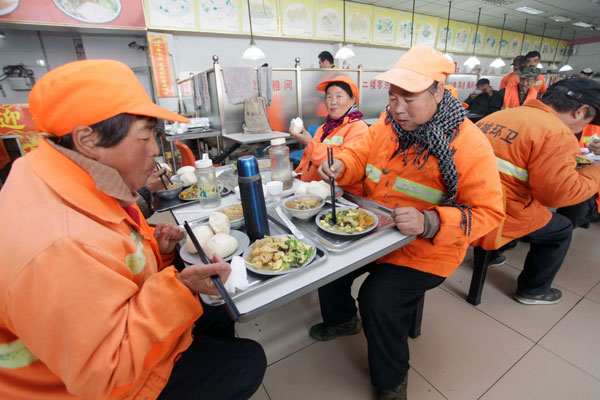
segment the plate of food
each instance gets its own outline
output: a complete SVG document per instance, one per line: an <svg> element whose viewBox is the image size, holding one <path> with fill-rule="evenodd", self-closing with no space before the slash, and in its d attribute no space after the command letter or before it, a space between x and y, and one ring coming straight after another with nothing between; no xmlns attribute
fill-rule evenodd
<svg viewBox="0 0 600 400"><path fill-rule="evenodd" d="M64 13L69 16L80 21L90 23L106 23L112 21L117 18L121 11L121 4L120 0L54 0L54 2L59 9Z"/></svg>
<svg viewBox="0 0 600 400"><path fill-rule="evenodd" d="M233 256L242 254L248 247L250 243L249 237L245 233L238 230L230 230L229 234L223 233L214 233L209 225L200 225L193 228L194 233L207 256L211 259L214 254L218 254L226 261L232 260ZM190 239L187 237L185 246L181 246L179 253L182 260L190 264L204 264L195 249Z"/></svg>
<svg viewBox="0 0 600 400"><path fill-rule="evenodd" d="M19 0L0 0L0 15L4 15L8 14L12 12L17 8L19 4Z"/></svg>
<svg viewBox="0 0 600 400"><path fill-rule="evenodd" d="M590 165L594 163L594 160L590 157L590 153L582 153L576 156L576 161L578 165L582 166L586 165Z"/></svg>
<svg viewBox="0 0 600 400"><path fill-rule="evenodd" d="M316 247L307 239L300 240L290 235L276 235L274 236L266 236L262 239L256 240L251 246L247 248L243 255L247 269L255 273L262 275L281 275L289 273L307 265L315 258L316 252Z"/></svg>
<svg viewBox="0 0 600 400"><path fill-rule="evenodd" d="M319 228L329 233L342 236L356 236L363 235L372 231L378 226L378 219L377 215L370 211L362 208L356 209L340 209L336 208L336 215L337 221L336 225L331 225L332 212L330 208L322 210L316 217L315 222Z"/></svg>

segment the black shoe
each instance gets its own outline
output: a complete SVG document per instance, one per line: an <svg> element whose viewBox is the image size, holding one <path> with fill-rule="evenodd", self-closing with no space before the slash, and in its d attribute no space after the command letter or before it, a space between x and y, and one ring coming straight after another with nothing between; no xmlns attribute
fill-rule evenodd
<svg viewBox="0 0 600 400"><path fill-rule="evenodd" d="M361 323L360 319L356 315L350 320L332 327L324 327L322 323L316 324L310 328L309 335L314 339L318 341L328 341L333 339L339 336L346 335L353 335L359 333L362 329Z"/></svg>
<svg viewBox="0 0 600 400"><path fill-rule="evenodd" d="M404 382L395 388L384 390L379 390L377 400L407 400L407 377L402 381Z"/></svg>
<svg viewBox="0 0 600 400"><path fill-rule="evenodd" d="M545 294L534 296L516 293L514 297L515 300L523 304L530 305L549 305L558 303L562 297L562 293L559 289L551 288L549 292Z"/></svg>
<svg viewBox="0 0 600 400"><path fill-rule="evenodd" d="M488 266L488 268L500 267L506 263L506 257L501 253L499 253L495 258L491 260Z"/></svg>

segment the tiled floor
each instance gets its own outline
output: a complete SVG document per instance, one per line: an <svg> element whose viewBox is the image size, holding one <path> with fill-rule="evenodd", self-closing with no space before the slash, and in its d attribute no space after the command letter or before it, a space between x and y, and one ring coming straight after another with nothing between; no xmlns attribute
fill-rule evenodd
<svg viewBox="0 0 600 400"><path fill-rule="evenodd" d="M470 256L444 284L427 293L421 337L409 341L412 368L409 374L408 395L410 400L471 399L494 400L577 400L600 399L600 223L596 223L588 230L575 230L569 253L555 281L555 285L563 290L563 300L554 306L526 306L513 301L512 296L528 245L521 243L517 248L506 253L507 265L489 270L481 304L475 308L464 300L470 282L472 271ZM313 292L251 322L237 324L237 331L240 336L255 339L264 346L269 365L262 386L251 400L355 400L376 399L376 393L369 383L366 341L363 334L339 338L329 342L315 342L308 335L309 326L321 320L317 294Z"/></svg>

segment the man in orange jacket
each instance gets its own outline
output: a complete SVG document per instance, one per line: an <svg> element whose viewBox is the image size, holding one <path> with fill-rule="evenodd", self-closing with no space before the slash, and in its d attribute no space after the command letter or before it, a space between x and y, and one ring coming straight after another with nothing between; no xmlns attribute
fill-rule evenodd
<svg viewBox="0 0 600 400"><path fill-rule="evenodd" d="M357 333L362 330L351 288L354 278L366 272L370 273L360 288L359 304L362 323L368 343L371 382L379 391L379 399L405 399L409 356L407 337L412 314L426 291L440 285L460 264L471 241L486 234L500 223L504 216L499 175L491 147L482 134L468 118L461 104L443 85L448 75L454 72L454 64L445 58L441 52L428 47L414 46L391 69L375 78L390 83L389 105L360 141L337 154L330 169L325 162L319 168L320 177L327 179L332 175L341 186L363 182L366 197L391 209L396 226L403 234L417 236L414 241L368 265L319 289L319 295L323 322L310 328L310 336L317 340L330 340L337 336Z"/></svg>
<svg viewBox="0 0 600 400"><path fill-rule="evenodd" d="M525 66L525 62L526 62L525 56L521 55L515 57L512 62L513 72L511 72L503 77L500 84L500 89L502 89L506 87L511 79L520 72L520 68Z"/></svg>
<svg viewBox="0 0 600 400"><path fill-rule="evenodd" d="M534 85L536 77L539 73L539 69L535 68L526 67L521 69L519 74L510 82L508 86L502 89L498 93L498 102L503 110L521 106L527 100L537 99L538 93Z"/></svg>
<svg viewBox="0 0 600 400"><path fill-rule="evenodd" d="M28 98L36 129L47 137L40 140L38 149L16 160L0 196L0 328L0 398L13 400L85 398L146 399L193 399L203 398L234 399L249 398L259 386L266 367L264 352L256 342L234 338L233 323L219 310L203 310L197 293L218 294L210 278L217 273L225 282L231 267L217 257L211 265L192 265L179 272L171 265L175 245L185 236L181 229L169 224L160 224L151 229L135 204L138 193L154 169L154 158L158 153L155 125L158 118L184 122L188 119L153 104L131 69L120 62L109 60L86 60L66 64L51 71L38 80Z"/></svg>
<svg viewBox="0 0 600 400"><path fill-rule="evenodd" d="M586 79L576 78L559 81L549 88L541 100L529 100L520 108L498 112L481 120L477 124L485 134L494 149L507 198L506 217L502 234L506 237L523 240L531 244L522 272L519 276L515 300L525 304L554 304L561 300L561 290L551 287L552 281L561 266L570 244L573 226L570 220L562 215L549 211L547 207L560 207L572 205L588 200L597 192L600 185L600 164L576 169L576 157L581 150L573 132L579 132L589 123L600 124L600 84ZM502 263L504 256L498 252L493 263L498 265Z"/></svg>

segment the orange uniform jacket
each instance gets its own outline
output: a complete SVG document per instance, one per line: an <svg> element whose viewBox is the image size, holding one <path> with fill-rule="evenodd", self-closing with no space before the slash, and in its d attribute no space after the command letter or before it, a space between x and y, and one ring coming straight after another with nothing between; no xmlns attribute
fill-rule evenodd
<svg viewBox="0 0 600 400"><path fill-rule="evenodd" d="M540 96L544 94L547 91L545 78L541 74L536 78L536 82L532 85L537 91ZM506 87L509 87L513 85L517 85L520 81L520 75L514 75L510 77L510 78L505 84Z"/></svg>
<svg viewBox="0 0 600 400"><path fill-rule="evenodd" d="M504 96L502 106L502 110L506 109L515 108L521 106L518 91L518 85L512 85L504 88ZM528 100L534 100L537 98L538 94L537 90L533 87L530 87L527 94L526 98L524 102Z"/></svg>
<svg viewBox="0 0 600 400"><path fill-rule="evenodd" d="M484 118L477 123L491 143L497 158L501 179L506 188L507 203L506 210L507 215L503 230L503 235L512 238L519 238L539 229L546 225L551 218L551 213L546 207L559 207L573 205L584 201L592 197L600 185L600 168L589 166L576 170L576 157L580 150L574 134L558 117L555 111L538 100L530 100L519 108L499 111Z"/></svg>
<svg viewBox="0 0 600 400"><path fill-rule="evenodd" d="M513 71L503 77L500 84L500 89L501 89L505 88L508 84L508 83L515 74L514 71Z"/></svg>
<svg viewBox="0 0 600 400"><path fill-rule="evenodd" d="M365 196L389 208L414 207L419 210L435 210L440 218L440 229L433 239L418 237L411 243L383 257L377 261L409 267L444 277L449 276L462 261L470 242L486 234L499 224L504 217L500 180L492 149L482 134L470 120L466 119L459 127L460 133L450 145L456 150L454 160L459 177L456 202L472 207L472 233L468 238L461 227L462 214L458 208L442 206L446 188L438 168L437 159L432 155L421 171L411 160L405 166L401 156L392 157L397 147L396 136L390 123L386 123L386 115L384 112L378 122L371 126L363 139L336 156L346 165L337 182L342 186L364 180Z"/></svg>
<svg viewBox="0 0 600 400"><path fill-rule="evenodd" d="M583 130L581 138L579 142L581 148L586 147L589 142L591 141L591 137L595 134L600 137L600 126L596 125L588 124ZM600 211L600 190L596 199L597 206Z"/></svg>
<svg viewBox="0 0 600 400"><path fill-rule="evenodd" d="M364 134L368 131L369 127L363 120L356 120L350 121L345 117L343 123L334 129L332 133L322 142L320 141L323 134L323 125L320 126L312 139L305 148L301 162L295 171L298 173L302 172L301 180L305 182L310 182L316 180L321 180L318 174L318 168L327 158L327 148L331 147L334 153L334 157L345 148L361 139ZM344 189L356 194L362 194L362 184L360 183Z"/></svg>
<svg viewBox="0 0 600 400"><path fill-rule="evenodd" d="M192 324L203 312L196 296L176 279L176 270L171 266L163 269L153 232L142 216L138 225L113 197L97 190L90 175L42 139L38 149L17 160L0 195L0 275L0 398L15 400L94 398L155 399L166 385L177 355L190 346Z"/></svg>

